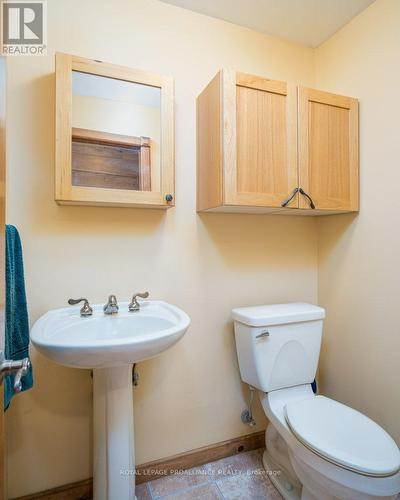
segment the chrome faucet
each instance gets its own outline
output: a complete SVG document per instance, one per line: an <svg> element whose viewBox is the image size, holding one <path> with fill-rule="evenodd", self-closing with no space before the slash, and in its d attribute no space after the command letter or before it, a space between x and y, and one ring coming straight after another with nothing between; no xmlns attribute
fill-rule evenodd
<svg viewBox="0 0 400 500"><path fill-rule="evenodd" d="M142 293L138 293L134 295L133 294L132 300L128 307L129 311L132 312L138 312L140 309L140 305L138 301L137 302L137 297L143 298L147 298L149 296L149 292L146 292Z"/></svg>
<svg viewBox="0 0 400 500"><path fill-rule="evenodd" d="M81 309L80 310L80 316L85 317L90 316L93 314L93 310L90 306L88 300L84 298L76 299L72 299L72 298L68 300L68 304L71 305L75 305L83 301L84 303Z"/></svg>
<svg viewBox="0 0 400 500"><path fill-rule="evenodd" d="M116 297L115 295L110 295L107 302L103 307L104 313L108 315L117 314L119 309Z"/></svg>

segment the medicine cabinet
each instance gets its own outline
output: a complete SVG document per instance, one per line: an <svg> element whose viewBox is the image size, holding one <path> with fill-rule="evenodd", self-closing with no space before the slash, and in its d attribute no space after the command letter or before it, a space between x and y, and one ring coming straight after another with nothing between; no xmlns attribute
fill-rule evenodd
<svg viewBox="0 0 400 500"><path fill-rule="evenodd" d="M158 208L169 208L175 204L174 183L174 103L172 78L66 54L58 53L56 57L56 151L55 200L61 204L127 206Z"/></svg>

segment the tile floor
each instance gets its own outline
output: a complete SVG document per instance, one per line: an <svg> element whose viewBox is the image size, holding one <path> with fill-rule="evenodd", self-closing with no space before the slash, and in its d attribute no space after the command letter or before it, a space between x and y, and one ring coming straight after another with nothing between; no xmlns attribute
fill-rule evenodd
<svg viewBox="0 0 400 500"><path fill-rule="evenodd" d="M136 487L137 500L153 500L157 499L186 500L196 499L211 500L217 499L236 500L282 500L281 496L267 477L262 464L262 449L242 453L189 470L180 475L172 475L141 484Z"/></svg>

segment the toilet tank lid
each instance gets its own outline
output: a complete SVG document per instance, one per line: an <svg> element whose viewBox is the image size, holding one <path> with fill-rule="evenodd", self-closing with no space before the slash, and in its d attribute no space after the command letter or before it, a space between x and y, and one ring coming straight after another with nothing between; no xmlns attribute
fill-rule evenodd
<svg viewBox="0 0 400 500"><path fill-rule="evenodd" d="M236 308L232 310L232 314L233 320L250 326L259 327L298 322L302 322L307 321L323 319L325 316L325 309L308 303L288 303L286 304L279 304L265 305Z"/></svg>

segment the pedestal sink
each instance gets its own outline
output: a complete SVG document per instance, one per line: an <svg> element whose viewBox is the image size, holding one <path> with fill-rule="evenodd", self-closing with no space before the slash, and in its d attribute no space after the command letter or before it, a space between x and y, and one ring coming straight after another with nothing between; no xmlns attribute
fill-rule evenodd
<svg viewBox="0 0 400 500"><path fill-rule="evenodd" d="M174 345L184 334L189 327L190 319L182 310L163 301L144 301L139 312L128 312L128 303L120 303L118 315L104 315L102 305L93 305L93 316L81 317L78 306L53 310L46 313L34 324L31 333L31 339L36 348L45 356L55 362L69 367L93 369L94 391L94 500L133 500L135 496L135 475L133 413L132 364L157 355Z"/></svg>

